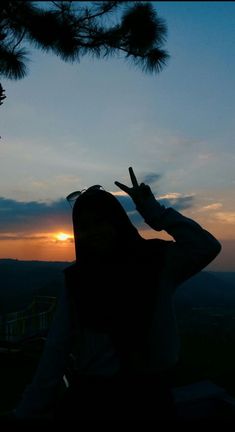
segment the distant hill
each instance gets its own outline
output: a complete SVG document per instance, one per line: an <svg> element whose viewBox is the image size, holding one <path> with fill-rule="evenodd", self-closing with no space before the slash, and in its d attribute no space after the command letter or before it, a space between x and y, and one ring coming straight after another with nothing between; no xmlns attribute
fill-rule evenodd
<svg viewBox="0 0 235 432"><path fill-rule="evenodd" d="M234 289L235 287L235 272L209 272L217 277L223 281L225 281L233 285Z"/></svg>
<svg viewBox="0 0 235 432"><path fill-rule="evenodd" d="M204 307L218 307L235 308L235 272L212 272L202 271L197 274L181 285L177 290L175 296L175 301L176 307L181 308Z"/></svg>
<svg viewBox="0 0 235 432"><path fill-rule="evenodd" d="M0 259L0 314L17 310L23 309L28 306L35 294L36 295L52 295L57 296L58 293L63 284L64 279L63 270L71 263L67 262L23 261L7 259Z"/></svg>
<svg viewBox="0 0 235 432"><path fill-rule="evenodd" d="M63 270L72 263L68 262L24 261L7 259L0 259L0 315L5 313L23 309L28 306L34 295L52 295L57 296L64 282ZM175 304L178 309L186 309L194 307L218 307L235 308L235 273L213 272L202 271L187 281L178 288L175 295Z"/></svg>

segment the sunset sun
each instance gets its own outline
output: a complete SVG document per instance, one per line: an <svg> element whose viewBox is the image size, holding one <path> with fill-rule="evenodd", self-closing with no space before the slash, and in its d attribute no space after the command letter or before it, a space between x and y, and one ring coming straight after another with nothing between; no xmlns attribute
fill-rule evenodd
<svg viewBox="0 0 235 432"><path fill-rule="evenodd" d="M67 240L71 238L72 238L72 236L68 234L61 232L59 234L58 232L55 236L56 240L61 241L62 241L62 242Z"/></svg>

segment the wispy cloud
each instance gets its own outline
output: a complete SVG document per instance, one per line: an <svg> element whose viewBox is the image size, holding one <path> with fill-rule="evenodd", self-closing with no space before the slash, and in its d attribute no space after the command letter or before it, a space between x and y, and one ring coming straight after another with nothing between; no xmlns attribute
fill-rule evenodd
<svg viewBox="0 0 235 432"><path fill-rule="evenodd" d="M36 180L31 182L31 187L35 190L39 189L43 189L47 190L59 184L63 184L64 186L68 185L68 186L76 184L78 185L82 184L82 181L80 177L73 175L66 175L56 176L52 179L48 180Z"/></svg>
<svg viewBox="0 0 235 432"><path fill-rule="evenodd" d="M174 209L179 210L187 209L193 207L194 203L195 196L193 195L184 195L180 193L174 192L175 193L170 193L162 195L158 197L159 201L159 202L167 207L174 207Z"/></svg>
<svg viewBox="0 0 235 432"><path fill-rule="evenodd" d="M221 222L225 222L231 224L235 224L235 212L231 212L230 211L226 212L219 212L215 214L215 218Z"/></svg>
<svg viewBox="0 0 235 432"><path fill-rule="evenodd" d="M175 200L181 197L181 193L175 192L171 192L173 193L168 193L163 195L158 198L161 199Z"/></svg>
<svg viewBox="0 0 235 432"><path fill-rule="evenodd" d="M149 184L151 185L156 182L160 180L162 177L162 175L160 174L153 173L149 173L144 176L142 182L143 180L143 183Z"/></svg>
<svg viewBox="0 0 235 432"><path fill-rule="evenodd" d="M205 161L207 161L212 160L217 158L219 156L214 155L216 154L211 152L206 153L206 152L204 153L199 153L198 155L198 159Z"/></svg>
<svg viewBox="0 0 235 432"><path fill-rule="evenodd" d="M48 240L48 234L46 235L30 235L19 233L3 233L5 234L0 234L0 240L8 241L11 240L22 240L26 241L39 240Z"/></svg>
<svg viewBox="0 0 235 432"><path fill-rule="evenodd" d="M206 206L204 206L200 209L198 210L203 211L212 210L216 210L224 206L223 205L222 203L214 203Z"/></svg>

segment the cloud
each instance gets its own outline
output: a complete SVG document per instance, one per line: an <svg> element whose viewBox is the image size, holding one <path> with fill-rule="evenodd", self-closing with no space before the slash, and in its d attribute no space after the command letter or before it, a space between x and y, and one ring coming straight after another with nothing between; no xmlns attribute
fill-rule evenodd
<svg viewBox="0 0 235 432"><path fill-rule="evenodd" d="M165 194L159 197L159 199L172 200L170 199L174 200L179 198L180 196L181 198L181 194L176 192L172 193Z"/></svg>
<svg viewBox="0 0 235 432"><path fill-rule="evenodd" d="M169 207L173 206L176 210L184 209L193 207L193 202L196 196L192 195L186 195L176 192L171 192L173 193L168 193L163 195L157 196L155 195L156 200L158 200L160 204L167 206L165 207ZM124 208L127 212L131 212L135 211L135 205L132 200L126 193L121 191L122 192L115 192L113 193L123 206Z"/></svg>
<svg viewBox="0 0 235 432"><path fill-rule="evenodd" d="M167 207L172 207L176 210L182 210L187 209L193 207L194 195L185 195L178 193L169 193L164 195L163 195L158 198L159 202Z"/></svg>
<svg viewBox="0 0 235 432"><path fill-rule="evenodd" d="M206 206L204 206L199 210L201 211L212 210L216 210L222 207L223 206L222 203L214 203Z"/></svg>
<svg viewBox="0 0 235 432"><path fill-rule="evenodd" d="M71 209L68 204L63 198L52 202L39 202L35 201L27 202L22 202L0 197L0 233L19 232L45 231L46 229L55 230L58 226L71 225Z"/></svg>
<svg viewBox="0 0 235 432"><path fill-rule="evenodd" d="M199 153L198 155L198 159L206 161L209 160L213 160L217 157L214 153L210 152L208 153Z"/></svg>
<svg viewBox="0 0 235 432"><path fill-rule="evenodd" d="M34 235L30 236L33 232L44 233L48 231L52 232L56 230L68 227L72 228L72 220L71 209L64 198L50 202L41 202L33 201L27 202L14 200L0 197L0 240L11 240L15 239L17 234L17 239L21 238L27 240L37 239ZM184 196L178 193L170 193L156 198L159 202L167 207L173 207L177 210L180 210L192 207L194 196L190 195ZM131 198L123 192L119 191L114 194L125 210L133 223L139 228L144 225L144 221L142 217L138 212ZM42 240L46 238L43 233L40 239Z"/></svg>
<svg viewBox="0 0 235 432"><path fill-rule="evenodd" d="M220 221L223 222L225 222L231 224L235 224L235 212L219 212L215 214L215 218Z"/></svg>
<svg viewBox="0 0 235 432"><path fill-rule="evenodd" d="M159 203L168 207L172 207L176 210L182 210L187 209L193 207L194 195L183 195L179 193L175 192L176 193L169 193L155 198L159 201ZM127 212L131 220L138 228L143 227L144 221L142 217L138 212L135 207L135 205L129 196L123 192L121 193L115 193L115 195L124 208Z"/></svg>
<svg viewBox="0 0 235 432"><path fill-rule="evenodd" d="M36 239L36 235L28 235L27 233L37 232L54 231L57 227L70 226L72 229L72 220L71 209L64 198L51 202L40 202L34 201L26 202L22 202L6 198L0 197L0 240L9 240L20 239L31 240ZM144 221L136 210L133 202L129 196L122 191L113 193L115 195L131 218L133 223L140 224ZM44 235L40 237L42 240L48 238Z"/></svg>
<svg viewBox="0 0 235 432"><path fill-rule="evenodd" d="M35 180L31 181L31 187L35 190L40 189L47 190L52 187L57 186L59 185L57 184L62 184L67 187L68 184L68 186L77 184L81 184L82 181L80 177L73 175L64 175L56 176L52 179L51 177L49 180Z"/></svg>
<svg viewBox="0 0 235 432"><path fill-rule="evenodd" d="M145 175L143 179L143 183L150 184L150 185L158 181L163 177L161 176L163 175L154 173L150 173L146 175Z"/></svg>
<svg viewBox="0 0 235 432"><path fill-rule="evenodd" d="M5 234L0 234L0 240L8 241L11 240L22 240L26 241L31 240L29 241L36 240L48 240L48 235L33 235L21 234L3 233Z"/></svg>

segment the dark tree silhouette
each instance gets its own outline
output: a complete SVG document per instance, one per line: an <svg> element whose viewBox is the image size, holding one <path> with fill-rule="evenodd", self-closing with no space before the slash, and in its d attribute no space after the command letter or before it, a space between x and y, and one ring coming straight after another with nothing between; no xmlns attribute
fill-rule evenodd
<svg viewBox="0 0 235 432"><path fill-rule="evenodd" d="M82 56L91 55L101 59L123 53L124 59L139 67L145 72L160 72L166 63L169 55L162 47L166 38L167 29L164 20L160 18L151 3L145 2L132 2L108 1L96 2L62 1L33 2L29 1L11 1L1 0L0 9L0 76L9 79L21 79L27 75L28 52L27 48L31 45L42 50L56 54L64 61L79 61Z"/></svg>

